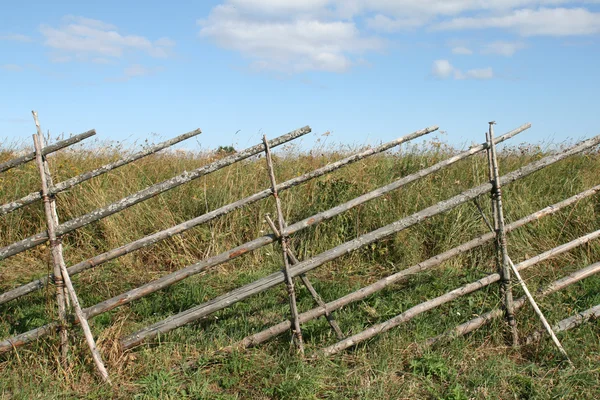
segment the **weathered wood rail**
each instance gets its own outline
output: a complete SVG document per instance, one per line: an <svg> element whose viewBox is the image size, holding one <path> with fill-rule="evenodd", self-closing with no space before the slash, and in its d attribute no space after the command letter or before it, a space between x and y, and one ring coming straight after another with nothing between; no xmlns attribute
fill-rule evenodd
<svg viewBox="0 0 600 400"><path fill-rule="evenodd" d="M89 131L73 136L69 138L44 147L42 150L42 155L47 155L72 145L97 134L95 130L89 130ZM33 151L17 158L4 162L0 164L0 172L3 172L18 166L27 162L35 160L36 155L35 151Z"/></svg>

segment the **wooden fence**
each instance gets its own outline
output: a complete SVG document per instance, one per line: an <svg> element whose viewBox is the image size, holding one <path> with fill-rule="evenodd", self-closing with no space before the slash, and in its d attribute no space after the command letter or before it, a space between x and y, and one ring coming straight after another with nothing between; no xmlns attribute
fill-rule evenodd
<svg viewBox="0 0 600 400"><path fill-rule="evenodd" d="M251 335L223 350L228 351L257 345L290 330L299 352L304 352L301 325L324 315L340 341L312 355L331 355L395 327L429 310L500 281L503 298L503 306L427 341L429 346L470 332L503 315L510 324L513 344L520 342L513 313L530 302L561 352L569 359L553 333L579 324L600 313L597 306L551 328L520 276L519 271L600 237L599 230L514 265L506 248L506 234L529 223L556 212L600 191L600 185L506 225L503 216L502 187L573 155L592 148L600 143L598 136L533 162L500 177L495 149L497 145L528 129L531 124L526 124L495 139L492 122L485 142L421 170L346 202L289 225L284 221L279 193L346 166L437 130L436 126L428 127L379 146L368 149L282 183L276 181L270 149L307 134L312 130L307 126L271 140L263 137L263 142L192 171L183 173L72 220L59 223L55 202L56 195L83 182L202 133L199 129L192 131L99 168L53 185L45 155L96 134L93 130L44 148L37 118L34 112L38 132L34 137L36 151L14 160L0 164L0 172L35 159L40 172L42 190L0 206L0 216L40 200L44 201L48 230L0 248L0 261L49 241L54 263L53 273L0 294L0 305L12 301L54 283L59 310L58 320L0 342L0 353L5 353L45 336L60 332L63 360L68 350L67 328L72 325L81 324L100 376L107 382L111 382L87 325L87 320L166 288L176 283L275 242L281 243L282 266L281 270L132 333L120 340L123 350L130 349L158 336L193 322L282 283L286 285L290 306L289 318L261 332ZM271 187L245 198L221 207L189 220L82 261L67 268L62 257L61 237L66 234L179 186L260 153L265 153ZM178 234L271 196L275 198L277 221L273 221L267 216L272 232L214 256L209 257L131 290L85 308L81 307L70 277ZM305 274L339 257L402 231L427 219L471 201L476 203L489 226L490 232L328 303L324 302ZM298 260L288 243L290 236L432 174L482 151L487 154L490 182L473 188L303 261ZM411 276L436 267L453 257L495 240L498 272L417 305L388 320L346 338L332 313L336 310L372 295ZM536 297L544 297L600 271L599 262L553 283L547 288L536 293ZM296 309L295 277L300 277L318 307L300 314ZM478 197L492 194L492 217L490 221L479 206ZM513 301L511 287L513 276L521 284L527 296ZM539 340L540 332L525 341ZM70 316L69 307L74 308L74 316Z"/></svg>

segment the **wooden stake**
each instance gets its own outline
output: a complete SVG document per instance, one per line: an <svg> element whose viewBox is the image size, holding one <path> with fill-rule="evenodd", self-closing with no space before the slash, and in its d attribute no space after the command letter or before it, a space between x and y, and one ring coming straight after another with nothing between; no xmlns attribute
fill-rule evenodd
<svg viewBox="0 0 600 400"><path fill-rule="evenodd" d="M279 239L282 249L283 263L284 267L283 269L290 305L291 315L293 326L292 334L295 338L297 347L300 354L304 357L304 347L300 324L298 318L298 313L294 283L289 271L290 267L288 256L288 237L280 234ZM265 148L266 161L270 180L272 187L272 194L275 200L278 217L279 232L284 232L284 218L280 199L278 193L272 158L266 135L263 135L263 141Z"/></svg>
<svg viewBox="0 0 600 400"><path fill-rule="evenodd" d="M545 329L547 330L555 344L563 356L564 356L571 366L573 365L565 350L552 330L545 317L539 308L536 302L530 292L526 284L520 275L513 262L511 258L507 256L507 260L514 274L526 295L534 310L540 319ZM482 209L479 206L478 208L485 220L486 217L484 213ZM491 230L492 228L488 222L488 226ZM513 304L513 312L514 310L514 302Z"/></svg>
<svg viewBox="0 0 600 400"><path fill-rule="evenodd" d="M501 185L495 144L493 126L496 122L492 121L489 125L488 141L491 164L490 170L493 174L492 185L492 201L495 205L494 222L494 226L496 230L497 255L496 260L498 269L502 277L502 285L501 289L504 301L507 322L511 330L512 342L512 346L518 346L518 332L513 310L513 300L509 262L507 247L505 226L502 203Z"/></svg>
<svg viewBox="0 0 600 400"><path fill-rule="evenodd" d="M324 301L305 274L301 274L300 278L319 307L324 308L324 314L329 324L336 334L337 338L341 341L345 336L334 317L328 310ZM281 236L279 231L268 214L264 216L272 230L279 239ZM288 256L292 265L296 265L300 262L295 255L291 247L288 247Z"/></svg>
<svg viewBox="0 0 600 400"><path fill-rule="evenodd" d="M33 116L37 131L37 135L33 135L33 139L35 152L35 158L40 175L43 200L46 217L54 268L54 282L56 290L56 295L58 314L58 320L60 324L59 336L60 338L61 360L64 368L67 368L68 358L68 351L67 306L64 281L61 273L60 260L62 257L62 245L54 233L58 220L55 201L48 193L49 186L52 185L52 180L46 159L41 150L44 148L43 137L36 111L32 111Z"/></svg>
<svg viewBox="0 0 600 400"><path fill-rule="evenodd" d="M55 229L58 224L58 217L56 211L55 204L48 195L48 182L41 152L42 147L41 138L42 135L36 111L32 111L33 115L39 134L33 136L36 152L36 158L42 182L42 192L44 199L44 204L48 229L48 234L52 248L52 252L55 269L59 268L55 276L62 276L68 292L84 332L85 337L92 353L92 357L96 365L98 371L102 379L106 382L110 384L110 380L101 357L98 351L92 334L86 319L83 313L73 286L67 271L63 257L61 240L56 235Z"/></svg>

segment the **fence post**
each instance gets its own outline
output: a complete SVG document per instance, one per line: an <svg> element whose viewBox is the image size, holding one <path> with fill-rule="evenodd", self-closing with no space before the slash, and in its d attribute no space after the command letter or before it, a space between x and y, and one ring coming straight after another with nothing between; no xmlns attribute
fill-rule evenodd
<svg viewBox="0 0 600 400"><path fill-rule="evenodd" d="M507 249L506 234L502 203L501 185L495 144L494 143L494 134L493 125L496 123L493 121L489 123L489 130L487 136L487 140L489 148L488 154L488 158L490 162L489 169L491 173L490 180L492 184L492 190L491 190L494 225L496 232L496 261L498 270L502 279L501 292L504 301L505 315L511 331L512 341L512 346L518 346L519 340L513 308L513 298L511 284L511 278L508 253Z"/></svg>
<svg viewBox="0 0 600 400"><path fill-rule="evenodd" d="M340 340L346 338L334 317L328 309L326 304L322 298L318 293L310 281L306 276L306 274L300 274L300 278L303 283L319 307L320 307L324 310L324 314L329 324L336 334L337 338ZM290 245L288 246L287 253L291 266L300 263ZM278 239L281 237L281 234L268 214L264 216L272 230ZM283 225L286 225L285 220Z"/></svg>
<svg viewBox="0 0 600 400"><path fill-rule="evenodd" d="M290 303L291 314L293 325L292 331L300 354L304 357L304 345L298 315L295 290L293 280L289 272L290 266L288 255L288 237L280 234L279 239L283 253L284 269L285 281ZM284 232L285 227L283 214L281 206L281 202L278 194L271 154L266 135L263 135L263 141L265 148L266 161L272 188L272 194L275 200L278 216L279 232Z"/></svg>
<svg viewBox="0 0 600 400"><path fill-rule="evenodd" d="M37 129L37 135L33 134L33 139L36 152L36 160L41 178L43 199L52 254L55 271L55 277L62 276L62 280L69 294L79 320L84 331L85 337L92 353L92 357L100 375L104 381L110 384L110 380L101 357L98 351L89 326L80 305L75 291L67 271L63 255L61 240L56 234L56 228L59 223L54 199L51 199L49 195L49 182L51 179L47 162L42 155L43 144L42 143L42 134L37 114L34 110L32 113ZM68 343L66 335L66 327L64 324L61 333L61 351L64 364L65 363L68 349ZM59 298L59 312L65 313L59 316L63 323L66 316L66 304L63 286L63 290Z"/></svg>
<svg viewBox="0 0 600 400"><path fill-rule="evenodd" d="M60 325L59 335L60 339L61 360L64 368L67 367L68 348L67 311L67 299L65 295L65 287L61 272L60 264L58 261L62 256L62 245L60 239L56 238L55 228L58 222L55 199L49 195L49 187L52 186L52 180L46 158L42 150L44 147L44 139L36 112L32 111L33 116L37 131L37 136L33 135L35 159L40 173L42 197L46 214L47 224L54 269L53 279L56 289L56 295L58 314L58 318ZM53 237L50 237L51 230Z"/></svg>

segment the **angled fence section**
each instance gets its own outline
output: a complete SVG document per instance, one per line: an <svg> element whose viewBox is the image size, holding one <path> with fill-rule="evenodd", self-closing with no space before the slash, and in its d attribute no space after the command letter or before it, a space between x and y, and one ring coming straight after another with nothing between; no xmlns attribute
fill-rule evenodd
<svg viewBox="0 0 600 400"><path fill-rule="evenodd" d="M125 209L178 186L265 151L271 187L192 219L95 256L62 270L0 294L0 305L42 288L58 274L67 278L163 240L271 196L275 197L277 223L267 217L272 232L173 272L128 291L81 310L73 317L74 323L85 323L89 319L169 287L174 284L275 242L282 244L282 270L234 289L217 297L125 336L120 341L122 349L129 349L279 285L286 284L290 305L290 314L287 320L245 338L229 347L225 351L253 346L290 330L295 337L299 352L303 353L301 324L324 315L340 341L319 351L314 355L332 355L391 329L429 310L498 282L502 283L503 307L466 323L426 342L430 345L470 332L502 314L509 321L514 320L514 313L529 301L536 307L533 296L512 300L510 277L512 272L527 291L519 271L599 238L600 229L516 264L512 263L506 245L506 234L516 229L600 192L600 185L511 223L504 223L501 196L501 188L571 156L600 145L600 135L533 162L500 177L494 147L528 129L532 125L526 124L495 139L492 125L485 142L421 170L339 205L288 225L282 216L279 193L348 165L437 130L434 126L417 131L393 141L361 152L284 182L277 184L269 149L309 133L311 128L305 127L241 151L190 172L186 172L128 196L119 201L54 227L54 235L58 237ZM483 195L492 195L492 222L484 215L492 231L330 302L325 303L304 274L348 253L383 239L473 200L483 214L477 199ZM482 151L488 154L490 182L470 189L326 251L306 260L298 261L287 239L299 232L439 171ZM386 321L346 338L332 314L335 310L365 298L421 272L437 267L452 257L492 241L496 243L498 272L419 304ZM200 133L196 130L90 172L49 187L45 195L54 195L86 180ZM60 321L53 321L45 325L0 342L0 354L55 332L63 325ZM544 290L535 293L535 297L543 297L597 273L600 269L597 263L554 283ZM0 260L44 243L49 237L48 232L43 232L0 249ZM318 306L300 314L295 306L294 280L299 276ZM32 193L26 197L0 207L0 215L40 199L44 194ZM599 312L594 308L557 326L563 329L595 316ZM515 325L511 331L514 345L519 341Z"/></svg>

